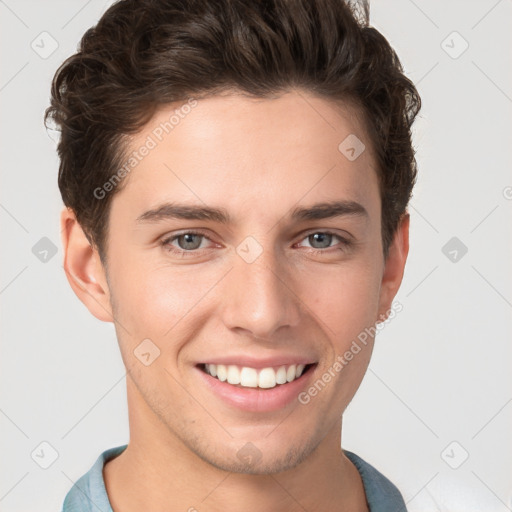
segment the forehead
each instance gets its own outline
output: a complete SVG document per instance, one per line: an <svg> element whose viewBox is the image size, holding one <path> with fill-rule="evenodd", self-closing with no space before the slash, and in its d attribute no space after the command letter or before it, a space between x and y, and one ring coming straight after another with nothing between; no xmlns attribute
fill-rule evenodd
<svg viewBox="0 0 512 512"><path fill-rule="evenodd" d="M282 209L302 201L342 199L369 203L379 201L377 179L371 146L356 107L346 104L336 103L295 90L273 99L255 99L236 94L208 98L164 106L139 133L129 139L127 157L138 152L136 165L130 169L125 187L114 198L113 204L126 201L139 213L166 201L187 201L215 206L221 203L241 213L263 216L282 215Z"/></svg>

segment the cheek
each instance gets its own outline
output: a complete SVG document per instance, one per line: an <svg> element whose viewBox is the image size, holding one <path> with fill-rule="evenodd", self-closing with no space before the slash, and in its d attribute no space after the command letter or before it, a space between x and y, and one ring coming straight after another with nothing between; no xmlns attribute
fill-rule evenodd
<svg viewBox="0 0 512 512"><path fill-rule="evenodd" d="M191 317L197 320L197 315L201 313L209 301L210 292L220 280L223 274L222 269L211 267L208 272L200 271L198 267L187 265L172 265L141 258L126 258L116 260L115 275L112 276L112 287L111 291L114 301L114 312L116 317L126 328L134 338L133 342L146 337L158 341L163 348L172 339L174 334L201 324L199 321L190 322Z"/></svg>
<svg viewBox="0 0 512 512"><path fill-rule="evenodd" d="M376 271L371 264L367 265L359 264L327 269L319 269L315 272L310 272L303 274L299 284L300 296L306 305L324 327L327 335L341 345L348 343L353 339L366 327L373 324L378 310L379 284ZM340 350L344 347L340 346Z"/></svg>
<svg viewBox="0 0 512 512"><path fill-rule="evenodd" d="M200 287L191 285L191 279L185 279L168 269L153 269L145 271L140 267L126 274L119 272L113 291L116 306L113 311L117 321L122 327L116 326L119 346L124 363L133 373L133 380L143 386L145 382L155 381L166 382L169 378L165 369L190 338L194 336L202 323L189 321L198 311L193 307L199 303L202 295ZM148 367L143 366L147 361L148 353L151 360Z"/></svg>

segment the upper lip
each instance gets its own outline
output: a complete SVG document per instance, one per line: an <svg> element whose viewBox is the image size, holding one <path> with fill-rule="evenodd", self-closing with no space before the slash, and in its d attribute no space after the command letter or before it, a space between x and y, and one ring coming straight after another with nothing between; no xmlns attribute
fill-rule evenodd
<svg viewBox="0 0 512 512"><path fill-rule="evenodd" d="M223 356L207 358L198 364L211 364L234 365L242 367L248 367L258 369L270 367L276 367L302 364L306 365L310 364L314 364L316 360L304 356L294 355L284 355L259 358L246 355L242 355L236 356L233 355L229 356Z"/></svg>

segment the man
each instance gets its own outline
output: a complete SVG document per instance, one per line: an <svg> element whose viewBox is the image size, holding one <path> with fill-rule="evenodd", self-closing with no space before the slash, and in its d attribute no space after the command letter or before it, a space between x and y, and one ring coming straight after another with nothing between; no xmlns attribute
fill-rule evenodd
<svg viewBox="0 0 512 512"><path fill-rule="evenodd" d="M393 299L401 283L408 250L408 203L417 173L410 130L421 101L385 38L339 0L196 0L123 0L113 5L83 38L78 52L63 64L54 78L51 106L46 115L61 127L59 184L65 205L61 218L65 272L76 295L98 319L114 323L127 376L130 442L105 452L68 493L62 510L169 511L405 511L404 500L396 487L366 461L341 447L342 414L358 388L370 361L376 327L394 312Z"/></svg>

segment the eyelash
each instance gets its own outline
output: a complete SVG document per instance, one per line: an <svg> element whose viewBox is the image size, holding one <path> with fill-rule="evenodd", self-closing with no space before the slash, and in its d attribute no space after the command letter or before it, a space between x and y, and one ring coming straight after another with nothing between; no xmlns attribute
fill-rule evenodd
<svg viewBox="0 0 512 512"><path fill-rule="evenodd" d="M177 249L170 244L180 237L188 234L193 235L201 236L206 239L211 241L209 237L204 233L200 231L193 231L185 231L178 234L175 234L162 240L161 245L169 252L184 257L196 255L200 253L201 249L185 250L181 249ZM353 244L353 242L331 231L317 231L319 230L306 233L300 241L302 241L312 235L317 234L321 234L330 235L340 240L341 246L335 249L335 246L322 249L310 248L309 252L318 255L324 255L332 253L332 249L337 250L344 251L350 248Z"/></svg>

